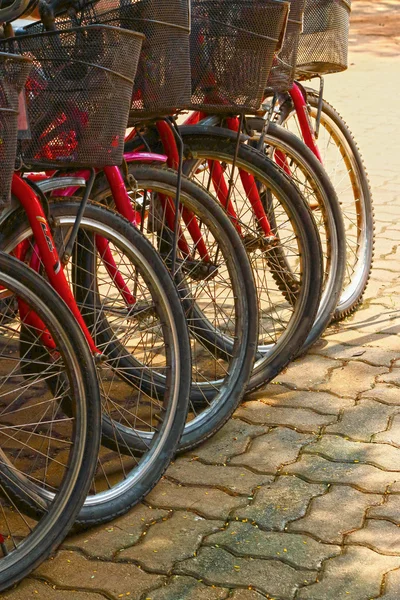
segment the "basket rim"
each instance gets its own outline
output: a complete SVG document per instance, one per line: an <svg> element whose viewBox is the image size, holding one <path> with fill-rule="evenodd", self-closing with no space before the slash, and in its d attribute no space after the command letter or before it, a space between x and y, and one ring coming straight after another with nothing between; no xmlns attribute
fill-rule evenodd
<svg viewBox="0 0 400 600"><path fill-rule="evenodd" d="M17 109L8 108L4 107L0 107L0 113L6 112L9 113L16 115L20 114L19 113L19 110Z"/></svg>
<svg viewBox="0 0 400 600"><path fill-rule="evenodd" d="M351 10L351 0L336 0L336 4L338 1L340 4L345 6L345 7L349 12L350 14ZM316 4L321 3L326 3L324 4L331 3L332 3L332 0L314 0ZM307 1L305 7L305 11L311 7L307 5Z"/></svg>
<svg viewBox="0 0 400 600"><path fill-rule="evenodd" d="M235 30L243 32L253 37L268 40L277 43L281 40L281 31L278 38L275 38L257 33L235 25L231 25L222 21L215 19L210 19L205 16L199 15L193 15L193 8L195 11L195 7L192 7L192 25L197 22L202 22L200 21L205 20L210 23L216 23ZM286 20L289 13L290 7L290 1L286 0L263 0L263 5L281 5L282 11L285 7L286 11ZM212 4L214 0L206 0L199 5L205 6L208 3ZM246 1L250 4L249 0Z"/></svg>
<svg viewBox="0 0 400 600"><path fill-rule="evenodd" d="M3 57L5 61L7 59L12 59L16 61L16 62L20 61L21 62L31 63L34 61L30 58L22 55L10 53L2 52L0 50L0 62ZM1 41L5 41L7 39L15 39L13 38L5 38L5 39Z"/></svg>
<svg viewBox="0 0 400 600"><path fill-rule="evenodd" d="M73 27L65 30L45 31L40 33L24 34L7 38L0 40L0 45L9 42L18 42L26 39L42 37L48 37L71 32L89 30L87 29L117 30L121 32L125 35L140 38L143 40L145 39L145 35L139 32L134 31L112 26L99 24L91 24L77 27Z"/></svg>
<svg viewBox="0 0 400 600"><path fill-rule="evenodd" d="M140 21L148 23L154 23L185 31L186 33L190 34L191 30L190 26L186 27L182 25L178 25L167 21L163 21L154 19L135 19L135 21ZM114 12L119 11L121 7L117 7L119 8L110 9L103 12L99 13L98 17L106 17ZM26 25L23 27L24 31L29 31L30 28L33 28L39 24L44 25L42 21L37 21ZM62 15L57 15L55 23L57 26L57 18L61 22L68 20L68 16L64 14L60 14ZM94 23L92 25L101 25L108 26L103 23ZM26 35L35 35L27 33Z"/></svg>
<svg viewBox="0 0 400 600"><path fill-rule="evenodd" d="M140 22L153 23L173 28L182 30L189 34L190 34L192 28L165 21L154 19L140 18L136 18L133 20ZM98 17L106 17L110 14L119 10L125 7L119 7L119 8L107 10L98 14Z"/></svg>
<svg viewBox="0 0 400 600"><path fill-rule="evenodd" d="M113 30L121 32L125 35L135 37L141 39L142 43L145 38L143 33L128 30L121 28L104 25L99 25L95 24L81 27L77 27L59 31L60 30L42 32L34 34L15 36L11 38L6 38L0 42L0 48L2 43L19 43L32 38L48 37L66 33L91 29L109 30ZM109 73L134 85L135 78L130 78L118 72L98 64L91 63L83 60L71 59L71 63L87 65ZM66 63L65 58L43 58L40 62L57 62ZM14 55L18 57L22 55Z"/></svg>
<svg viewBox="0 0 400 600"><path fill-rule="evenodd" d="M273 5L277 4L286 5L290 8L291 0L262 0L263 5ZM191 8L197 8L197 6L204 5L208 3L213 5L214 1L215 0L204 0L198 4L191 2ZM249 5L253 5L253 4L252 0L240 0L241 2L246 1L247 1ZM344 1L349 1L347 0L341 0Z"/></svg>

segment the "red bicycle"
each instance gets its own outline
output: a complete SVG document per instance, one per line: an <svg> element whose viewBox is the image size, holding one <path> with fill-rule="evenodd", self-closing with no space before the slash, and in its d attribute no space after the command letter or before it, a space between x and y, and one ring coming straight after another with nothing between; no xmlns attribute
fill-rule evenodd
<svg viewBox="0 0 400 600"><path fill-rule="evenodd" d="M245 148L239 151L245 154L245 165L242 169L253 205L258 212L251 219L243 207L234 214L230 211L234 226L246 242L247 252L258 280L259 304L262 310L258 354L249 389L259 387L276 375L299 350L309 333L319 302L321 281L319 244L312 218L292 182L280 174L274 165L265 167L266 159L259 154L257 160L263 165L261 177L254 171L254 153ZM156 201L161 203L160 228L171 231L176 216L165 199L168 195L159 193L164 175L153 172L150 179L138 171L138 165L130 164L127 170L133 178L134 188L129 195L134 206L143 207L143 220L117 198L108 174L97 179L94 186L95 198L105 202L114 202L120 212L133 222L140 223L147 221L149 215L153 218L154 191L158 190ZM270 19L268 35L254 35L236 36L237 52L246 47L251 73L257 72L258 89L255 96L262 93L268 72L264 67L267 54L271 65L273 54L272 50L278 44L286 6L280 3L263 2L253 8L266 14L272 10L278 11L280 19ZM188 247L198 251L202 260L206 260L206 248L197 223L205 224L198 212L194 220L193 213L184 206L180 224L178 249L181 254L179 260L188 255ZM231 43L229 55L221 40L219 55L226 63L224 86L218 85L225 93L227 109L234 112L238 108L237 91L244 82L228 76L235 50ZM166 153L168 167L177 168L180 158L175 136L168 123L157 121L157 134L164 144L159 147L159 154ZM102 22L138 26L136 17L137 3L133 7L130 21L128 5L112 11L108 3L100 8L109 10L94 17ZM247 4L238 2L236 11L227 3L214 3L218 10L224 10L233 23L226 25L231 33L242 15L254 26L255 20ZM146 152L148 125L144 137L136 127L135 151ZM282 276L286 260L290 262L293 276L290 287ZM146 116L146 111L136 112L136 94L129 122L134 123L135 118ZM157 246L160 242L160 237L151 225L148 229ZM275 233L270 225L268 210L274 214ZM86 22L90 17L87 13L76 17L79 22ZM251 66L255 48L258 52L259 61ZM202 2L201 7L210 10L211 3ZM268 194L270 209L262 202ZM129 152L126 156L127 163L135 158ZM152 64L152 55L148 47L147 59ZM149 188L141 187L141 177ZM261 64L263 68L261 75L256 70ZM185 243L181 231L187 232ZM228 83L236 89L227 90ZM153 15L159 24L161 17ZM217 32L218 40L225 37ZM257 100L252 99L251 104L257 105ZM188 322L193 329L193 318ZM264 190L261 195L257 184ZM204 97L199 93L199 102ZM248 98L241 104L250 102ZM205 327L201 337L205 337ZM229 347L225 344L225 354Z"/></svg>
<svg viewBox="0 0 400 600"><path fill-rule="evenodd" d="M14 255L37 272L44 275L67 304L85 336L96 363L103 409L101 446L95 476L91 482L90 493L78 517L80 523L104 522L124 512L137 502L157 483L175 452L186 419L191 377L187 326L178 293L158 254L136 229L116 213L88 201L88 188L84 197L50 206L36 185L16 172L12 182L13 205L2 215L0 246L6 252ZM92 26L84 28L9 39L2 42L3 47L35 56L26 94L33 140L22 140L22 158L41 168L77 167L91 165L90 158L99 165L115 164L122 160L123 138L132 90L135 61L119 65L121 51L132 57L139 55L142 36L110 27ZM116 87L121 91L121 115L114 119L112 129L101 126L114 103L113 96ZM45 105L53 107L58 118L51 123L53 135L43 124L43 109ZM22 509L30 515L36 512L36 504L30 497L33 491L27 485ZM44 503L53 501L51 491L35 486L35 494ZM45 369L34 347L27 356L40 372ZM45 347L51 352L52 342L45 329L40 336ZM47 380L50 391L55 392L56 377ZM64 409L69 415L70 408L66 402Z"/></svg>
<svg viewBox="0 0 400 600"><path fill-rule="evenodd" d="M61 543L74 521L84 501L94 474L100 439L100 395L92 357L77 323L64 303L44 280L15 258L0 253L0 515L0 592L19 581L39 564ZM17 141L18 98L31 67L29 59L0 52L0 151L2 162L0 177L0 207L8 207ZM26 8L26 3L19 2L0 10L0 15L6 14L11 18ZM29 519L25 513L27 499L34 508Z"/></svg>
<svg viewBox="0 0 400 600"><path fill-rule="evenodd" d="M343 287L333 318L339 320L352 313L361 301L372 269L374 240L374 217L372 197L367 174L360 152L351 132L343 118L323 97L323 75L343 71L347 66L350 0L319 0L315 1L291 0L291 12L294 16L294 22L288 32L282 54L282 60L276 65L276 76L270 83L277 85L278 96L268 95L263 104L268 116L273 115L273 120L298 136L324 166L340 201L345 226L346 248L346 266ZM320 77L320 89L317 91L292 81L295 76L300 82L315 77ZM297 24L304 23L302 34Z"/></svg>
<svg viewBox="0 0 400 600"><path fill-rule="evenodd" d="M178 238L179 255L176 260L175 279L178 284L181 302L189 322L194 368L190 416L180 447L192 446L205 439L221 427L236 407L244 392L254 359L257 322L256 299L251 269L246 255L229 220L206 193L185 180L182 185L182 204L186 221L180 228ZM132 160L142 163L139 172L157 186L141 205L139 194L133 206L125 188L125 182L119 169L104 165L95 157L113 191L113 201L124 216L137 226L132 235L139 237L141 231L151 233L165 263L172 268L174 245L173 240L176 216L175 204L169 200L175 196L179 187L176 174L169 172L158 173L153 163L165 162L165 157L142 153L133 155ZM37 123L36 113L40 116L41 137L37 146L34 137L25 146L34 162L60 156L60 164L75 148L75 114L70 123L64 123L62 110L55 106L53 111L33 111L32 99L27 105ZM96 245L108 275L118 291L130 304L134 303L129 293L132 285L127 285L124 266L117 261L107 245L101 246L98 235ZM40 183L43 176L30 174L27 179L54 189L67 186L72 173L78 176L78 184L88 182L85 197L87 201L94 177L88 168L67 172L67 179ZM81 268L78 287L76 275L72 280L79 307L90 305L91 289L96 285L90 277L91 270ZM71 219L66 201L56 202L50 198L49 209L53 218L52 227L57 240L64 237L61 224L67 225ZM141 377L140 384L142 390L150 388L152 395L156 392L161 396L168 385L166 375L153 368L151 378ZM96 268L96 261L89 256L93 253L90 246L86 254L81 244L78 266L90 264L92 269ZM89 225L84 219L87 213L99 209L87 203L84 216L80 222L77 242ZM54 194L64 198L82 190L70 185L68 190ZM81 311L87 325L93 325L95 318L88 310ZM112 344L107 339L107 325L103 325L102 337L109 350ZM201 239L189 240L186 229L195 230ZM145 98L141 95L140 117L147 113ZM62 244L62 255L72 256L70 248ZM30 87L37 90L37 80L31 80ZM25 219L23 235L30 235ZM130 438L128 443L136 447L139 441ZM146 440L150 446L152 434L149 430ZM153 353L161 352L155 344ZM92 143L98 145L98 140L92 138ZM97 279L105 277L100 271ZM22 44L26 37L21 35ZM10 231L16 226L11 223Z"/></svg>

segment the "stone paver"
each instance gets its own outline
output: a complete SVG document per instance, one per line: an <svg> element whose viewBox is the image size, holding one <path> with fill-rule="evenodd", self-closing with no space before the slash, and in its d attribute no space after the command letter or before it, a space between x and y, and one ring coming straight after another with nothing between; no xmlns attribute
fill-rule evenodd
<svg viewBox="0 0 400 600"><path fill-rule="evenodd" d="M315 433L323 426L337 421L334 416L319 414L312 410L299 408L295 409L285 407L271 406L261 401L249 401L242 404L237 413L241 418L255 424L267 424L271 426L290 426L300 432Z"/></svg>
<svg viewBox="0 0 400 600"><path fill-rule="evenodd" d="M313 436L302 434L290 429L277 427L269 433L255 439L246 453L242 454L231 459L230 464L237 465L246 466L255 471L270 473L275 473L283 464L292 462L296 459L302 447L314 440Z"/></svg>
<svg viewBox="0 0 400 600"><path fill-rule="evenodd" d="M262 476L254 474L246 468L242 468L231 466L216 466L204 465L198 461L187 458L180 458L168 469L168 476L184 484L194 485L213 486L239 494L247 495L251 494L253 489L262 484L268 482L272 479L267 475Z"/></svg>
<svg viewBox="0 0 400 600"><path fill-rule="evenodd" d="M252 590L245 590L241 589L239 590L235 590L232 595L231 598L234 600L261 600L266 597L264 595L260 595L259 593Z"/></svg>
<svg viewBox="0 0 400 600"><path fill-rule="evenodd" d="M370 507L380 504L383 500L383 496L372 494L366 494L356 490L348 486L332 486L327 494L314 498L311 502L308 514L302 518L291 523L288 528L291 531L297 531L311 534L323 542L341 544L343 540L343 535L347 532L362 526L366 510ZM339 505L341 507L340 512L336 510Z"/></svg>
<svg viewBox="0 0 400 600"><path fill-rule="evenodd" d="M350 69L340 75L325 78L325 96L345 117L364 155L374 196L376 229L375 266L362 304L356 313L328 328L321 340L265 387L249 395L229 422L202 446L176 458L163 479L141 504L113 522L68 537L61 549L15 589L1 594L4 600L166 600L400 600L400 186L399 151L400 112L394 108L400 93L400 80L397 76L400 38L400 6L397 0L359 0L352 2L352 28L350 36ZM345 207L346 191L340 190L338 196Z"/></svg>
<svg viewBox="0 0 400 600"><path fill-rule="evenodd" d="M400 386L400 373L399 362L395 363L395 367L388 373L379 377L378 376L377 382L380 383L386 383L394 385ZM400 387L399 390L400 392Z"/></svg>
<svg viewBox="0 0 400 600"><path fill-rule="evenodd" d="M390 367L394 360L400 358L400 353L391 350L379 348L372 348L366 345L356 347L333 341L324 341L321 344L311 348L311 353L320 355L328 358L331 357L345 361L358 361L367 363L373 366L379 366ZM378 380L384 379L388 375L384 374L378 377ZM377 310L382 311L382 306Z"/></svg>
<svg viewBox="0 0 400 600"><path fill-rule="evenodd" d="M72 589L79 588L88 591L102 591L111 598L119 598L121 594L135 600L140 600L143 594L152 589L161 585L164 579L161 575L149 574L132 564L117 563L89 560L74 551L60 551L54 559L46 562L37 570L38 576L57 586Z"/></svg>
<svg viewBox="0 0 400 600"><path fill-rule="evenodd" d="M187 574L212 582L218 585L227 585L231 587L246 587L251 586L263 593L271 595L277 595L289 598L293 598L297 588L303 585L305 581L310 582L315 581L316 571L297 570L279 561L237 557L220 548L210 548L201 548L197 557L182 562L176 568L176 572Z"/></svg>
<svg viewBox="0 0 400 600"><path fill-rule="evenodd" d="M346 544L358 544L367 546L382 554L400 555L400 527L389 521L381 520L367 519L363 528L355 531L346 537Z"/></svg>
<svg viewBox="0 0 400 600"><path fill-rule="evenodd" d="M206 518L213 519L227 519L231 511L234 509L247 504L247 498L237 496L233 496L215 488L202 488L178 484L172 482L164 478L147 497L147 501L153 506L161 507L161 508L190 510Z"/></svg>
<svg viewBox="0 0 400 600"><path fill-rule="evenodd" d="M308 536L304 535L281 532L266 532L248 522L233 522L224 530L206 537L205 544L224 548L239 556L249 556L269 559L276 558L300 568L309 569L318 569L321 565L322 561L333 556L340 554L341 548L336 545L320 544Z"/></svg>
<svg viewBox="0 0 400 600"><path fill-rule="evenodd" d="M2 600L69 600L73 594L73 600L105 600L105 595L94 592L88 592L68 589L68 590L57 589L53 586L45 582L40 581L27 578L15 589L1 594Z"/></svg>
<svg viewBox="0 0 400 600"><path fill-rule="evenodd" d="M247 519L255 522L265 529L279 530L283 530L289 521L300 518L305 514L311 499L315 496L323 494L326 490L326 486L317 484L311 485L296 477L279 477L276 481L268 485L263 486L256 492L254 500L250 505L245 508L240 508L234 513L237 518L242 519Z"/></svg>
<svg viewBox="0 0 400 600"><path fill-rule="evenodd" d="M167 518L169 514L168 510L151 509L144 505L140 505L135 508L134 514L130 513L110 523L91 530L90 534L86 531L76 536L72 536L67 539L64 546L68 548L77 548L92 557L111 560L116 552L124 547L133 545L138 541L143 533L152 524L163 518Z"/></svg>
<svg viewBox="0 0 400 600"><path fill-rule="evenodd" d="M399 408L395 406L388 406L370 399L361 400L356 406L344 410L340 421L327 427L326 431L330 433L339 433L359 441L371 441L372 436L386 430L388 426L389 419L399 411Z"/></svg>
<svg viewBox="0 0 400 600"><path fill-rule="evenodd" d="M300 475L308 481L318 483L326 483L349 484L363 491L377 493L384 493L388 485L392 484L400 480L400 472L388 472L369 465L349 463L342 463L329 461L319 456L309 455L303 455L299 461L284 468L283 472L287 474L295 474Z"/></svg>
<svg viewBox="0 0 400 600"><path fill-rule="evenodd" d="M391 571L386 575L385 580L384 594L381 596L382 600L397 600L400 596L400 568L395 570Z"/></svg>
<svg viewBox="0 0 400 600"><path fill-rule="evenodd" d="M226 425L204 444L193 451L193 455L198 456L202 461L217 464L224 464L231 456L245 452L252 438L254 438L268 431L268 427L251 425L239 419L230 419Z"/></svg>
<svg viewBox="0 0 400 600"><path fill-rule="evenodd" d="M343 462L366 463L376 466L387 471L400 471L400 449L387 444L355 442L338 436L330 435L325 435L316 443L308 445L303 452L314 454L318 454L328 459Z"/></svg>
<svg viewBox="0 0 400 600"><path fill-rule="evenodd" d="M307 390L314 389L318 389L319 385L328 380L330 372L334 369L339 367L341 363L333 360L322 358L309 354L300 360L292 362L283 373L279 374L276 379L278 383L282 383L294 389L302 389Z"/></svg>
<svg viewBox="0 0 400 600"><path fill-rule="evenodd" d="M195 578L183 576L172 576L165 585L149 593L147 600L223 600L228 597L229 590L214 586L207 586L200 582Z"/></svg>
<svg viewBox="0 0 400 600"><path fill-rule="evenodd" d="M362 398L371 398L385 404L390 404L400 406L400 388L392 385L386 385L382 383L377 383L377 385L372 389L362 394Z"/></svg>
<svg viewBox="0 0 400 600"><path fill-rule="evenodd" d="M296 390L292 390L282 385L274 383L266 386L266 388L249 396L249 400L261 399L268 405L293 408L307 408L313 410L319 414L336 415L343 409L353 406L355 402L352 398L340 397L333 394L317 391L301 391L301 394Z"/></svg>
<svg viewBox="0 0 400 600"><path fill-rule="evenodd" d="M191 513L182 512L175 512L171 518L153 526L140 543L121 551L118 555L118 560L133 560L140 564L143 568L153 572L168 573L176 562L194 555L199 547L203 537L218 530L223 526L223 522L206 520Z"/></svg>
<svg viewBox="0 0 400 600"><path fill-rule="evenodd" d="M394 494L390 494L386 497L386 501L378 506L370 508L366 516L376 519L380 518L390 520L396 524L400 525L400 495Z"/></svg>
<svg viewBox="0 0 400 600"><path fill-rule="evenodd" d="M354 600L367 600L379 595L383 577L385 573L400 566L400 557L383 556L367 548L355 547L347 550L342 556L336 557L326 562L323 574L317 583L302 589L296 597L302 600L346 600L350 598Z"/></svg>
<svg viewBox="0 0 400 600"><path fill-rule="evenodd" d="M376 433L373 437L373 441L382 442L394 445L400 448L400 414L396 414L393 418L390 419L387 428L379 433Z"/></svg>
<svg viewBox="0 0 400 600"><path fill-rule="evenodd" d="M377 376L387 372L388 368L378 367L355 361L351 361L345 365L332 371L329 381L320 385L319 389L335 393L340 396L345 396L352 397L373 387Z"/></svg>

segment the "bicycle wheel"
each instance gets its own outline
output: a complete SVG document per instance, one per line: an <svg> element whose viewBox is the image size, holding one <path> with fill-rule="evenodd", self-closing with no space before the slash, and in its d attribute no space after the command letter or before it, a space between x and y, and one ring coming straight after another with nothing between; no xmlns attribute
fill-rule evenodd
<svg viewBox="0 0 400 600"><path fill-rule="evenodd" d="M99 445L100 427L100 398L93 360L82 334L71 313L57 295L40 276L12 257L0 253L0 296L5 307L6 303L13 309L0 314L0 533L0 592L18 582L43 561L63 541L84 501L95 469ZM60 381L53 394L46 382L50 378ZM21 508L29 504L33 508L28 518ZM29 351L35 347L36 361L31 361ZM64 411L64 401L68 402L71 412L67 415ZM25 340L21 341L21 329L25 330Z"/></svg>
<svg viewBox="0 0 400 600"><path fill-rule="evenodd" d="M274 123L270 123L264 141L266 154L287 172L300 191L310 207L317 226L322 245L324 264L324 287L316 319L310 332L300 352L306 351L322 334L331 321L334 314L342 292L346 265L346 238L342 210L334 189L326 172L320 162L299 137L293 134L284 128ZM264 123L262 118L249 119L249 123L255 131L262 132ZM256 144L258 137L256 133Z"/></svg>
<svg viewBox="0 0 400 600"><path fill-rule="evenodd" d="M257 357L247 391L257 389L275 377L299 351L309 334L318 308L322 283L322 255L317 231L310 212L295 185L269 160L261 153L243 144L239 146L236 172L232 174L232 166L236 149L235 134L218 128L187 127L180 127L185 145L185 172L206 189L218 193L219 183L213 187L209 165L218 162L223 168L222 177L227 190L232 180L232 192L231 199L235 215L233 221L238 228L253 270L259 303L259 332ZM258 191L269 219L272 214L276 224L271 241L267 239L245 191L239 168L252 177L251 190ZM150 130L147 140L155 151L160 149L155 134ZM289 273L292 285L288 285ZM291 266L287 272L287 261ZM129 147L134 146L135 140Z"/></svg>
<svg viewBox="0 0 400 600"><path fill-rule="evenodd" d="M193 447L208 438L220 428L232 414L242 398L252 370L257 340L257 300L251 267L238 235L224 212L202 188L183 177L179 218L179 235L175 279L189 327L192 359L192 386L189 416L180 444L181 450ZM139 226L160 254L166 264L170 269L173 234L173 215L168 210L167 199L175 201L177 178L177 173L169 169L133 163L129 165L129 173L134 177L135 189L129 193L131 202L138 215ZM93 197L99 202L110 204L113 200L106 178L103 174L97 178L93 190Z"/></svg>
<svg viewBox="0 0 400 600"><path fill-rule="evenodd" d="M371 273L374 248L374 216L372 196L367 173L359 150L351 132L342 117L329 103L323 100L319 134L317 142L322 158L323 164L339 198L345 223L346 245L346 267L343 289L333 319L338 321L351 314L361 302ZM294 110L289 105L282 110L283 125L301 137L300 130ZM317 115L319 95L316 91L306 88L310 114L313 124Z"/></svg>
<svg viewBox="0 0 400 600"><path fill-rule="evenodd" d="M191 377L190 355L187 328L179 297L170 276L157 254L144 237L120 216L98 205L89 204L82 219L70 261L65 269L83 317L102 356L96 364L102 402L102 440L97 469L86 501L78 517L78 523L84 525L105 522L125 512L145 496L158 481L167 467L176 450L186 418ZM23 211L15 211L3 225L0 240L0 246L10 253L23 240L27 249L26 259L36 250L28 221ZM80 202L51 202L49 208L53 226L53 235L61 257L75 221ZM151 383L157 376L162 377L163 387Z"/></svg>

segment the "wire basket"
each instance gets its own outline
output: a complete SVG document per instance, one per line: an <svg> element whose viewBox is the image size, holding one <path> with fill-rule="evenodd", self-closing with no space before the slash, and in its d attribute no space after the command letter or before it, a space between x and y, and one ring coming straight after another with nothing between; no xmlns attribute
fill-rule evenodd
<svg viewBox="0 0 400 600"><path fill-rule="evenodd" d="M0 160L1 164L0 175L0 209L6 208L10 201L11 182L16 158L19 103L19 97L23 88L31 67L31 60L22 57L10 54L0 53Z"/></svg>
<svg viewBox="0 0 400 600"><path fill-rule="evenodd" d="M305 5L303 33L300 37L297 62L296 79L307 79L314 76L343 71L347 68L348 43L349 25L351 6L350 0L307 0Z"/></svg>
<svg viewBox="0 0 400 600"><path fill-rule="evenodd" d="M192 0L191 58L192 72L192 107L206 112L233 113L253 112L259 109L275 53L282 42L287 19L289 4L278 0Z"/></svg>
<svg viewBox="0 0 400 600"><path fill-rule="evenodd" d="M269 78L266 86L278 92L285 92L290 89L293 83L296 69L299 40L303 25L303 16L305 4L305 0L291 0L290 5L290 9L286 33L282 49L279 54L275 57Z"/></svg>
<svg viewBox="0 0 400 600"><path fill-rule="evenodd" d="M33 65L26 87L26 97L31 139L20 141L22 161L28 167L101 167L109 165L121 165L123 158L123 147L132 93L133 83L143 38L142 34L106 26L88 26L88 27L23 36L2 41L0 47L31 58Z"/></svg>
<svg viewBox="0 0 400 600"><path fill-rule="evenodd" d="M99 23L140 32L145 35L137 71L129 118L130 126L140 119L174 114L178 109L187 107L190 102L191 91L189 42L190 24L190 0L100 0L99 2L86 4L82 11L73 18L61 17L56 19L56 29L65 29L73 26ZM35 24L25 28L29 30L34 27L43 29L43 24Z"/></svg>

